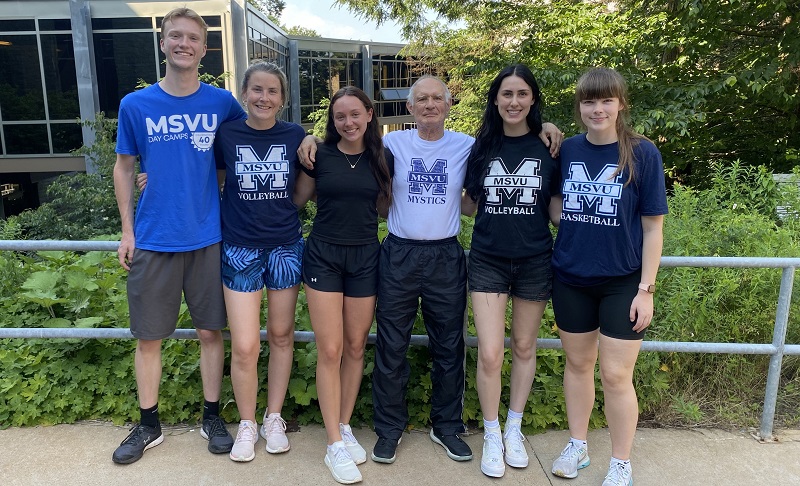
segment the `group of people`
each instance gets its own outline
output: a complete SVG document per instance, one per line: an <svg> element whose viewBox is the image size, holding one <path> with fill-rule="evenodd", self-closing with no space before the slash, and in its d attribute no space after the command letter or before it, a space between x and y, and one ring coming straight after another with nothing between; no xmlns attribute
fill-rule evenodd
<svg viewBox="0 0 800 486"><path fill-rule="evenodd" d="M260 433L270 454L290 450L281 413L292 366L294 314L300 282L304 286L318 351L316 389L328 440L324 460L335 480L346 485L363 480L358 468L368 457L349 424L363 375L365 344L374 317L378 327L372 384L376 443L369 457L379 463L393 463L409 419L405 395L411 371L406 355L419 307L430 339L432 393L430 438L457 462L472 459L472 450L463 440L464 348L463 319L469 289L478 337L477 389L483 415L484 437L480 469L488 476L501 477L506 468L528 466L522 417L535 375L537 337L546 302L551 299L566 357L564 389L571 438L551 469L554 475L573 479L589 462L586 438L594 397L594 369L598 353L613 453L604 485L632 485L630 455L639 410L631 378L643 335L653 316L653 292L661 252L663 215L667 212L662 161L653 143L631 130L627 118L630 106L624 79L612 69L592 68L578 80L575 98L576 119L586 132L561 142L561 131L541 120L542 94L533 74L525 65L511 65L497 75L489 88L482 122L475 138L444 129L452 99L445 83L431 75L422 76L411 88L406 102L417 128L382 135L371 99L357 87L341 88L330 100L324 141L305 136L301 126L278 119L287 99L287 76L273 64L257 61L245 72L240 93L246 113L230 93L198 82L198 65L205 52L206 27L200 15L181 7L162 18L161 48L166 58L166 75L159 83L124 97L120 107L115 184L123 229L118 255L128 275L131 332L138 339L135 360L141 420L113 454L114 463L132 463L163 440L158 415L161 340L173 333L183 292L200 342L204 401L202 433L212 453L228 453L233 461L252 461ZM231 333L231 378L241 421L234 441L218 413L224 353L221 332L227 322ZM267 287L268 399L260 430L256 418L261 301ZM512 305L510 401L504 427L499 420L508 297ZM469 264L457 239L461 214L476 214ZM311 233L304 242L297 210L313 197L318 207ZM136 156L146 177L134 220L132 204ZM381 244L377 238L378 214L387 217L389 234ZM225 171L221 205L215 168ZM554 246L550 225L559 227Z"/></svg>

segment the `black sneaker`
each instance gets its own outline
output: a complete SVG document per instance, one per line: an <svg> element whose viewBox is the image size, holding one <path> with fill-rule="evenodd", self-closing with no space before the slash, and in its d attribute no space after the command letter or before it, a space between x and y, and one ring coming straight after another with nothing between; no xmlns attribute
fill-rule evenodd
<svg viewBox="0 0 800 486"><path fill-rule="evenodd" d="M224 421L218 416L212 416L204 420L200 433L203 438L209 441L208 448L209 452L216 454L229 453L233 447L234 441L227 429Z"/></svg>
<svg viewBox="0 0 800 486"><path fill-rule="evenodd" d="M402 439L401 438L396 440L387 438L379 437L377 442L373 449L371 456L372 460L376 462L388 464L395 462L396 458L396 449Z"/></svg>
<svg viewBox="0 0 800 486"><path fill-rule="evenodd" d="M432 441L444 447L448 456L455 461L467 461L472 459L472 452L469 446L462 440L458 434L448 435L439 435L432 428L430 432L430 437Z"/></svg>
<svg viewBox="0 0 800 486"><path fill-rule="evenodd" d="M164 438L159 424L156 428L138 424L131 429L131 433L122 441L120 445L113 453L112 457L113 463L124 464L130 464L140 459L143 455L145 451L160 444Z"/></svg>

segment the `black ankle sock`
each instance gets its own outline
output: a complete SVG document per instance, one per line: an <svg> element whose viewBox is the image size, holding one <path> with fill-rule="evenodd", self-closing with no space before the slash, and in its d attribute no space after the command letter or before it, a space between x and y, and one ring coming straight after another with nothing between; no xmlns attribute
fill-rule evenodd
<svg viewBox="0 0 800 486"><path fill-rule="evenodd" d="M204 399L203 414L203 420L207 419L213 416L219 416L219 401L211 402Z"/></svg>
<svg viewBox="0 0 800 486"><path fill-rule="evenodd" d="M158 404L154 406L146 409L140 408L141 424L147 426L156 428L159 425Z"/></svg>

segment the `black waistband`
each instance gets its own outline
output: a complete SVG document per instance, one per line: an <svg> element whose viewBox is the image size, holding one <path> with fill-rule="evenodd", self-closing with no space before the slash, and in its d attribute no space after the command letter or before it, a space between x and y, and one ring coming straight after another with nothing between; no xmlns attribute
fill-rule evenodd
<svg viewBox="0 0 800 486"><path fill-rule="evenodd" d="M445 245L449 245L454 243L458 244L458 240L456 236L446 238L437 240L419 240L402 238L391 233L389 233L386 238L403 244L424 246Z"/></svg>

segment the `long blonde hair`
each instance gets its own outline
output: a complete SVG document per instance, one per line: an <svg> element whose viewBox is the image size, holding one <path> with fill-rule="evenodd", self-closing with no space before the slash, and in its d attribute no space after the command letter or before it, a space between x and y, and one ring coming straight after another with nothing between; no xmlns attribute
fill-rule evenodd
<svg viewBox="0 0 800 486"><path fill-rule="evenodd" d="M625 186L635 179L633 148L642 140L647 140L646 137L634 131L630 125L630 107L627 84L624 78L616 71L609 68L597 67L591 69L582 75L577 82L574 103L574 109L577 123L585 129L587 129L580 116L580 102L586 100L608 98L617 98L624 109L619 112L616 122L616 129L618 140L619 157L617 170L613 174L612 179L627 169L629 174Z"/></svg>

